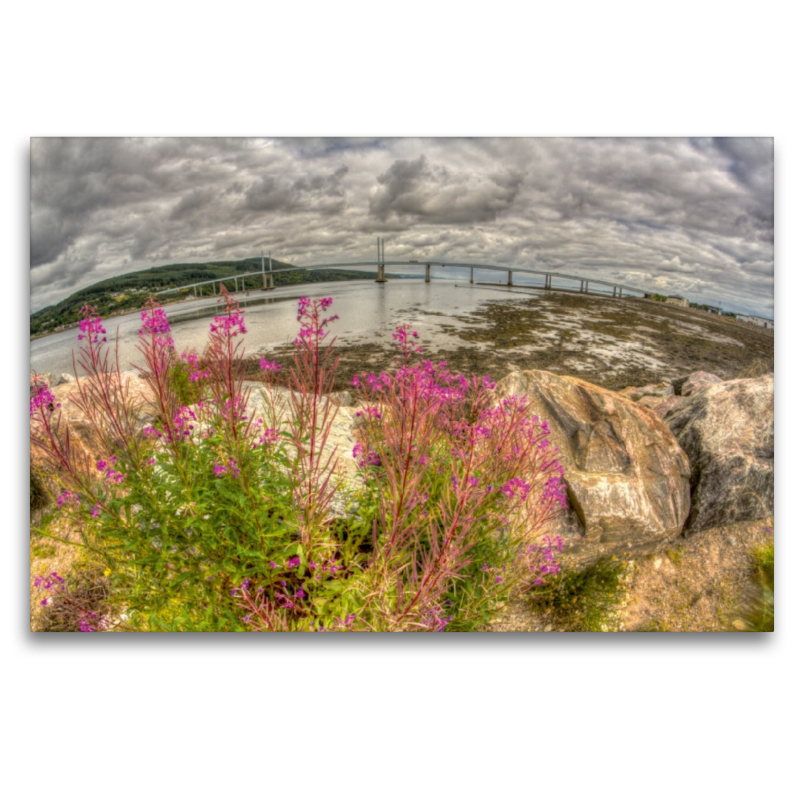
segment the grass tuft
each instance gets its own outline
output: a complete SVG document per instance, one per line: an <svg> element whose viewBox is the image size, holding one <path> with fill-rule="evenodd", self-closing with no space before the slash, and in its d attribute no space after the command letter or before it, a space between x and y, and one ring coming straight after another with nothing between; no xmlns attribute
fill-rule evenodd
<svg viewBox="0 0 800 800"><path fill-rule="evenodd" d="M774 632L774 542L755 548L752 552L752 584L740 609L740 619L745 624L737 629L753 632Z"/></svg>
<svg viewBox="0 0 800 800"><path fill-rule="evenodd" d="M562 572L554 579L549 595L535 602L543 604L545 613L552 615L554 627L569 631L607 631L612 612L622 601L626 593L625 578L627 563L608 557L583 572Z"/></svg>

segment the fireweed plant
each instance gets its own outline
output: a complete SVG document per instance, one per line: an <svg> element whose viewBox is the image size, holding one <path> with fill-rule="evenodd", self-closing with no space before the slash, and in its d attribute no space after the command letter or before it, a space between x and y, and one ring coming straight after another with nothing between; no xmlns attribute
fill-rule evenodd
<svg viewBox="0 0 800 800"><path fill-rule="evenodd" d="M444 631L472 629L487 619L493 607L516 591L541 585L557 570L561 539L546 537L547 525L566 504L561 469L545 423L533 414L525 397L496 398L491 379L452 374L444 363L423 362L416 332L403 325L393 334L398 354L393 369L380 375L358 375L351 382L360 402L356 415L355 478L346 476L329 441L339 404L331 397L338 362L328 328L337 315L326 316L333 300L300 298L288 393L273 385L279 365L261 358L261 403L245 384L244 317L235 300L224 294L225 311L213 319L205 352L177 354L165 312L151 299L142 312L138 347L144 392L120 370L118 351L108 344L102 321L88 305L80 325L74 401L85 416L102 457L92 460L74 439L47 384L36 382L31 400L31 442L60 483L59 513L69 516L79 542L106 571L113 614L92 618L92 610L70 601L59 580L44 575L37 585L54 588L49 597L84 630Z"/></svg>

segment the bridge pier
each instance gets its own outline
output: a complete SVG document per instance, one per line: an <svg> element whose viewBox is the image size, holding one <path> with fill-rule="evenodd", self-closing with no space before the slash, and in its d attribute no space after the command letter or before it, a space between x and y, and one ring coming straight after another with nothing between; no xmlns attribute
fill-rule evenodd
<svg viewBox="0 0 800 800"><path fill-rule="evenodd" d="M545 277L545 284L544 288L548 290L552 288L551 285L551 275L547 274Z"/></svg>
<svg viewBox="0 0 800 800"><path fill-rule="evenodd" d="M470 268L470 284L473 284L474 282L474 268Z"/></svg>
<svg viewBox="0 0 800 800"><path fill-rule="evenodd" d="M509 286L513 286L512 273L511 269L508 272L508 276L507 285Z"/></svg>
<svg viewBox="0 0 800 800"><path fill-rule="evenodd" d="M429 263L424 266L426 266L425 273L425 281L426 283L430 283L430 267L431 265Z"/></svg>
<svg viewBox="0 0 800 800"><path fill-rule="evenodd" d="M269 278L269 284L267 288L268 290L272 290L275 288L274 283L273 273L271 272L270 271Z"/></svg>
<svg viewBox="0 0 800 800"><path fill-rule="evenodd" d="M385 271L385 265L381 263L378 266L378 275L375 282L382 283L386 282Z"/></svg>

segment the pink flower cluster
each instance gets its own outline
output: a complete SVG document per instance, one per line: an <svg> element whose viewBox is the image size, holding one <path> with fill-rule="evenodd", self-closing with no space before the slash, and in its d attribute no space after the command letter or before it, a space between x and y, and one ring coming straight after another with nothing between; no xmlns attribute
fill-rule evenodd
<svg viewBox="0 0 800 800"><path fill-rule="evenodd" d="M563 549L563 538L557 535L554 539L546 535L541 545L532 545L528 548L527 553L530 571L535 576L534 585L539 586L543 584L545 576L549 574L557 574L560 570L560 565L557 554L561 553Z"/></svg>
<svg viewBox="0 0 800 800"><path fill-rule="evenodd" d="M433 605L426 609L421 616L421 622L426 629L437 632L444 632L447 624L453 619L452 615L446 617L442 608L438 605Z"/></svg>
<svg viewBox="0 0 800 800"><path fill-rule="evenodd" d="M193 423L197 422L197 417L193 410L186 406L180 406L173 419L175 427L175 433L179 436L186 437L190 437L195 426Z"/></svg>
<svg viewBox="0 0 800 800"><path fill-rule="evenodd" d="M260 360L260 368L265 371L277 372L282 368L274 361L268 361L262 357Z"/></svg>
<svg viewBox="0 0 800 800"><path fill-rule="evenodd" d="M355 416L358 417L365 415L370 418L381 419L381 415L380 411L377 406L368 406L358 411Z"/></svg>
<svg viewBox="0 0 800 800"><path fill-rule="evenodd" d="M230 309L228 314L224 316L216 316L210 326L211 333L220 333L227 337L231 338L241 334L246 334L247 330L244 322L243 313L236 307Z"/></svg>
<svg viewBox="0 0 800 800"><path fill-rule="evenodd" d="M97 470L103 473L104 480L110 483L120 484L126 479L127 475L117 471L114 467L116 465L117 459L116 455L111 455L108 461L101 459L96 462Z"/></svg>
<svg viewBox="0 0 800 800"><path fill-rule="evenodd" d="M359 467L363 468L367 466L380 466L381 464L380 458L377 452L370 448L365 449L362 443L357 443L354 447L352 453L353 458L357 461Z"/></svg>
<svg viewBox="0 0 800 800"><path fill-rule="evenodd" d="M95 344L106 341L106 331L102 324L102 319L97 315L93 307L86 305L82 308L82 312L88 316L80 320L79 325L80 332L77 338L80 340L87 339L90 343Z"/></svg>
<svg viewBox="0 0 800 800"><path fill-rule="evenodd" d="M409 339L417 339L419 336L418 332L411 329L411 325L406 324L397 327L392 336L396 343L395 346L399 352L405 355L410 354L415 352L419 353L423 353L423 348L412 343Z"/></svg>
<svg viewBox="0 0 800 800"><path fill-rule="evenodd" d="M193 352L185 352L181 354L181 358L192 370L189 376L189 380L194 382L210 377L210 371L206 369L202 371L199 367L199 358L197 354Z"/></svg>
<svg viewBox="0 0 800 800"><path fill-rule="evenodd" d="M531 489L530 483L525 482L522 478L516 477L509 480L500 490L504 494L510 499L512 499L518 495L522 500L526 499Z"/></svg>
<svg viewBox="0 0 800 800"><path fill-rule="evenodd" d="M562 465L557 464L559 474L548 479L543 494L543 499L553 498L565 510L568 506L566 487L563 481L564 470Z"/></svg>
<svg viewBox="0 0 800 800"><path fill-rule="evenodd" d="M67 490L62 493L58 496L56 501L58 506L61 507L65 504L70 502L76 504L74 505L79 505L80 503L78 495L74 492Z"/></svg>
<svg viewBox="0 0 800 800"><path fill-rule="evenodd" d="M46 383L36 386L35 393L30 399L30 417L33 418L35 414L39 409L43 409L42 413L49 417L56 408L60 407L60 403L57 403L55 397L49 389Z"/></svg>
<svg viewBox="0 0 800 800"><path fill-rule="evenodd" d="M34 578L34 585L36 589L47 590L65 583L65 579L56 572L52 572L48 575L44 576L38 576Z"/></svg>
<svg viewBox="0 0 800 800"><path fill-rule="evenodd" d="M152 334L166 334L170 333L170 326L164 309L159 307L154 307L151 312L146 309L141 312L142 327L139 331L139 335Z"/></svg>
<svg viewBox="0 0 800 800"><path fill-rule="evenodd" d="M216 477L220 477L224 474L229 472L235 479L241 473L236 460L231 458L227 466L216 462L213 467L213 471Z"/></svg>
<svg viewBox="0 0 800 800"><path fill-rule="evenodd" d="M315 302L306 297L300 297L298 305L298 314L297 319L301 324L300 331L294 341L295 346L302 347L314 347L319 345L329 332L324 329L332 322L339 319L338 315L320 319L320 310L327 310L332 304L332 298L325 298Z"/></svg>
<svg viewBox="0 0 800 800"><path fill-rule="evenodd" d="M265 427L263 433L259 435L258 444L271 445L276 443L279 438L279 430L273 428ZM258 446L255 444L254 448Z"/></svg>

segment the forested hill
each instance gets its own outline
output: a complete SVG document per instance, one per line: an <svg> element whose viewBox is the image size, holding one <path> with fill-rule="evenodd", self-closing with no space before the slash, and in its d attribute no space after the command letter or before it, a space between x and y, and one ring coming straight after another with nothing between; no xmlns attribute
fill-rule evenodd
<svg viewBox="0 0 800 800"><path fill-rule="evenodd" d="M107 279L80 290L55 305L39 310L30 316L30 336L39 336L77 324L81 317L80 312L85 303L93 306L102 317L138 310L149 296L163 289L213 279L225 280L241 274L261 270L261 258L253 258L240 261L224 261L160 266ZM274 281L276 286L327 281L361 279L375 277L376 273L352 270L333 270L315 271L294 270L275 274ZM244 279L248 289L261 288L262 280L259 275ZM273 269L290 269L294 265L273 259ZM163 304L183 299L185 295L170 295L159 299Z"/></svg>

